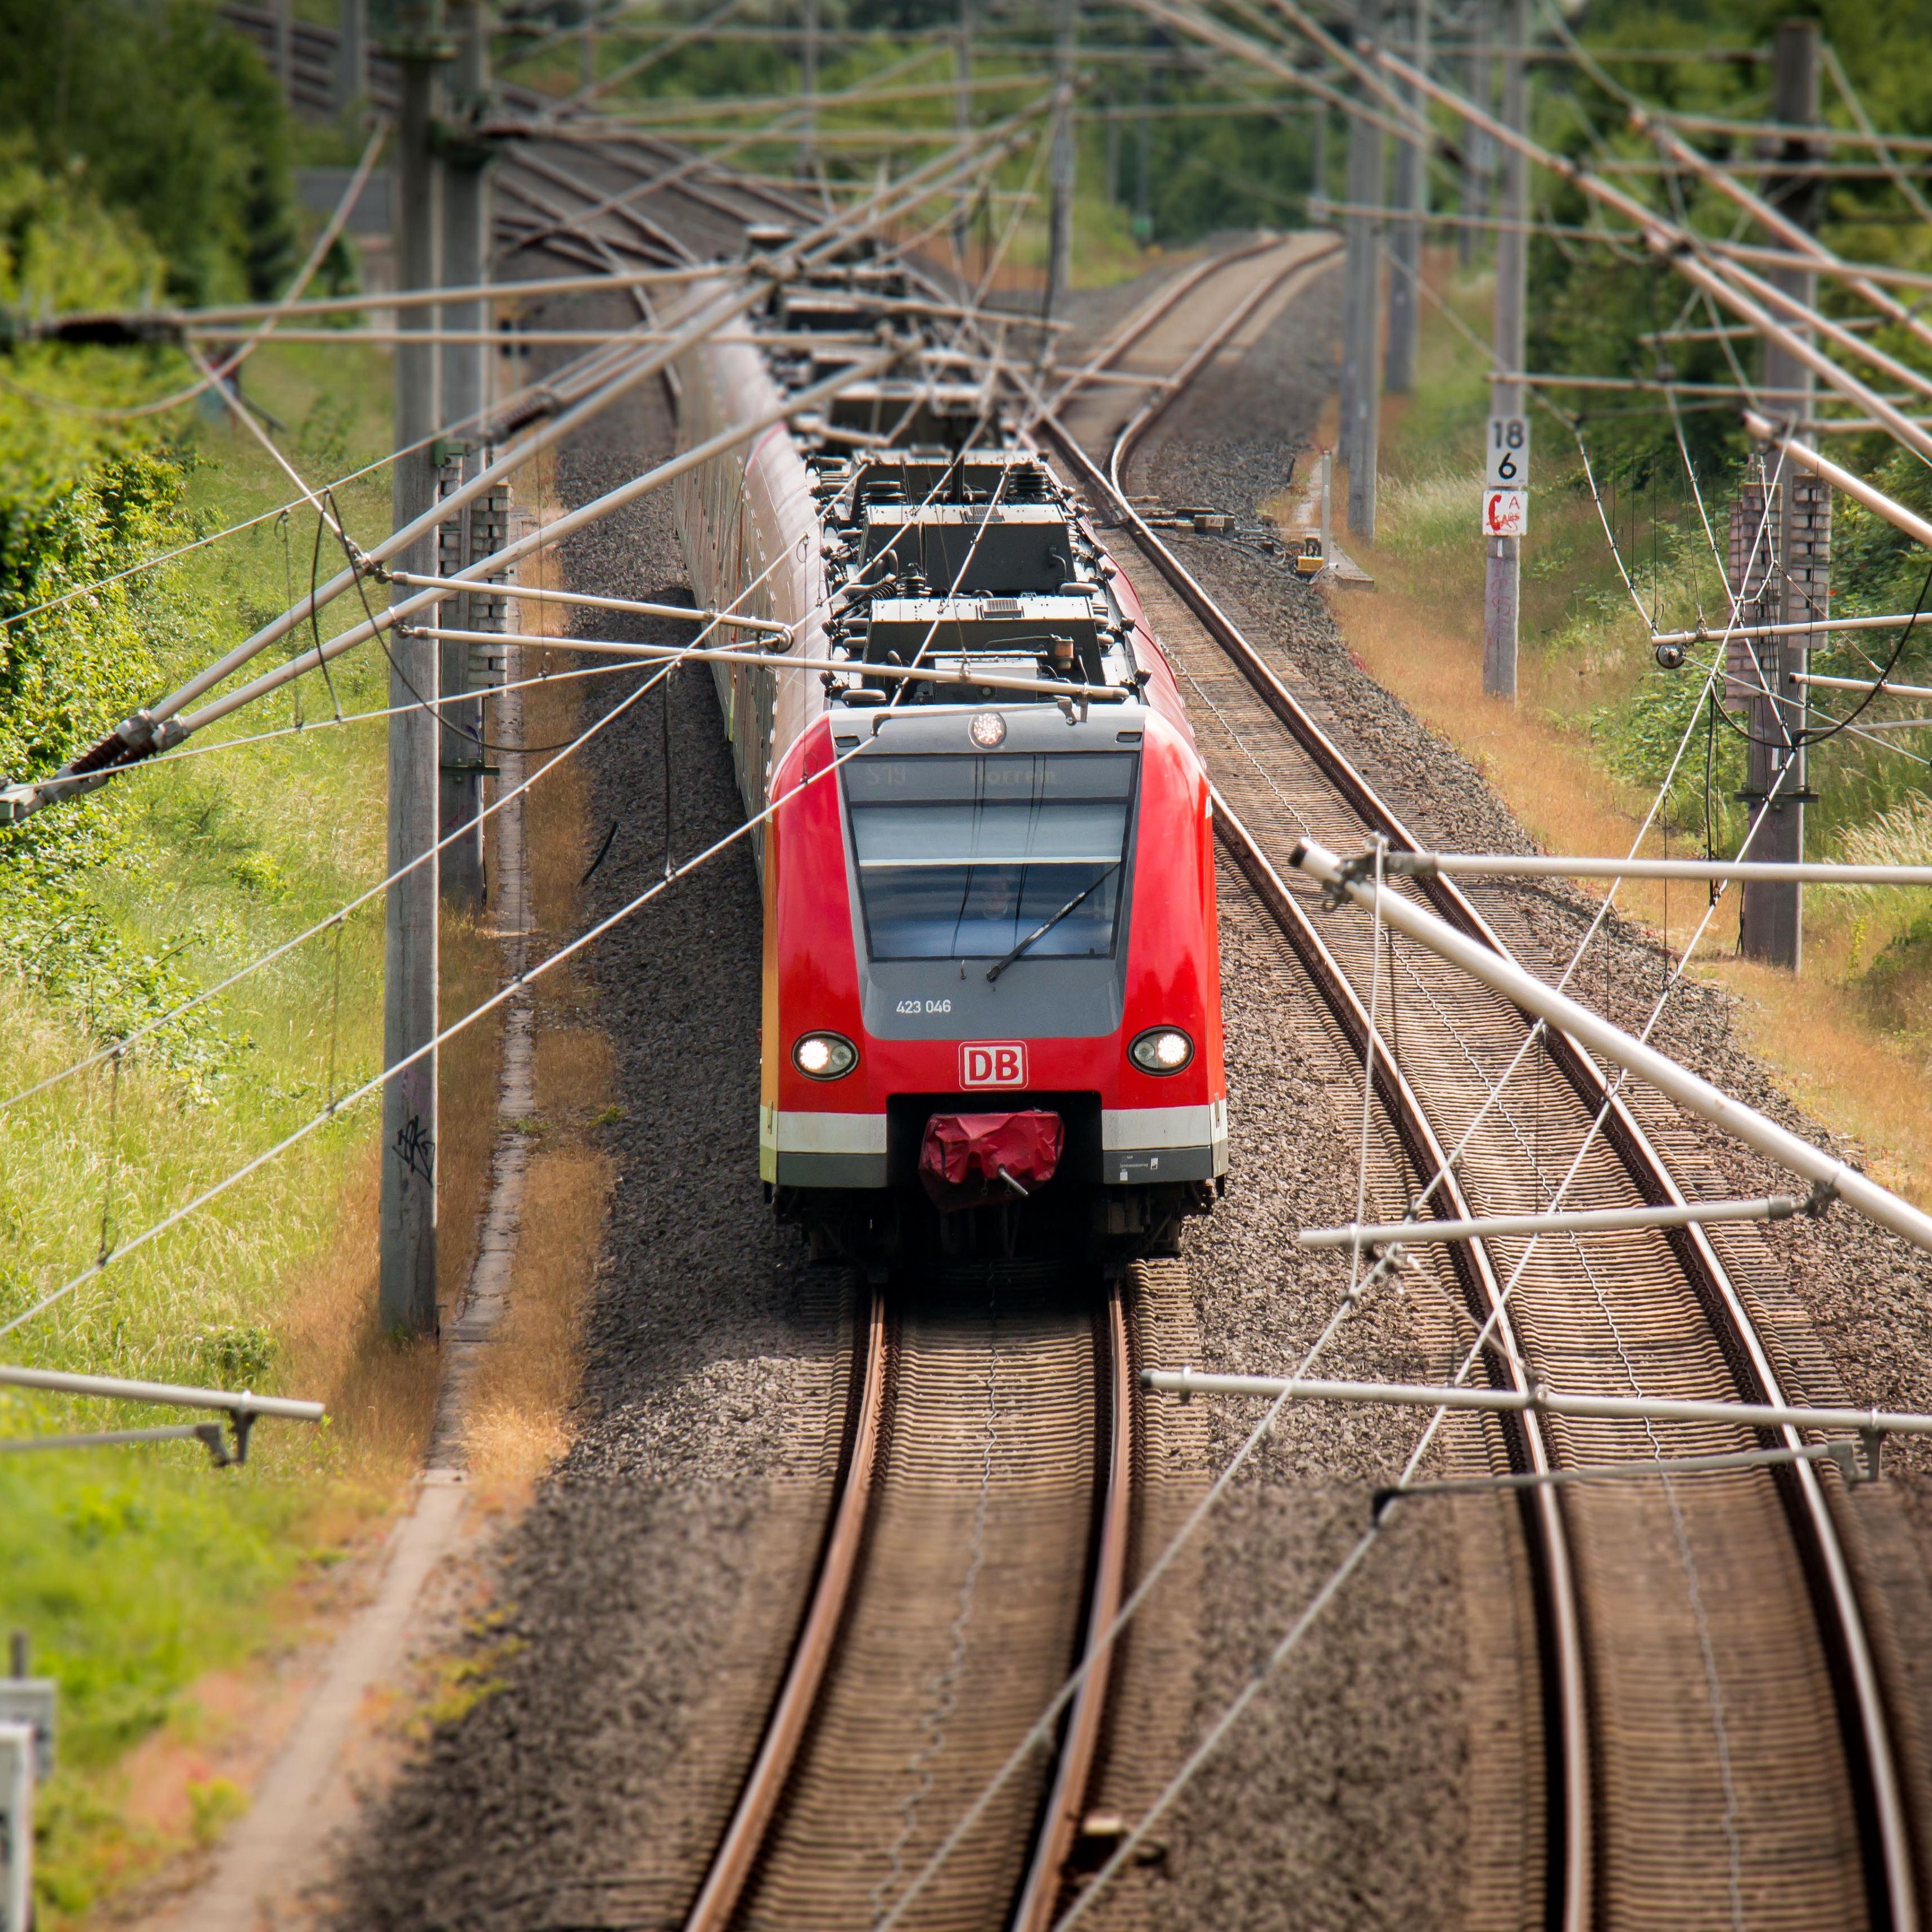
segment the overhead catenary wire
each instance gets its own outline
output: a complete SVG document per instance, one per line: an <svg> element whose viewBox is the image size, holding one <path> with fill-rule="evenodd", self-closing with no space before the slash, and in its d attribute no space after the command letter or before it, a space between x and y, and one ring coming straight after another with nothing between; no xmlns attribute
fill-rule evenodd
<svg viewBox="0 0 1932 1932"><path fill-rule="evenodd" d="M12 816L20 818L55 799L111 778L122 760L109 761L107 747L169 748L194 732L304 674L436 599L429 591L373 615L183 718L177 716L187 704L219 685L264 648L310 618L320 604L359 582L370 562L404 548L400 539L436 526L464 493L482 494L467 484L358 559L320 592L278 617L138 717L137 728L124 727L92 753L38 783L0 790L0 807L12 800ZM501 573L522 556L548 546L692 466L689 454L628 484L441 580L471 584ZM610 388L633 387L649 370L629 370L530 439L549 446L559 426L586 417L614 400ZM527 461L526 443L480 472L479 478L500 480ZM828 394L889 358L882 357L839 373L819 387ZM662 367L670 355L662 350L644 361ZM698 460L714 452L707 446Z"/></svg>
<svg viewBox="0 0 1932 1932"><path fill-rule="evenodd" d="M748 131L742 141L728 144L708 155L692 155L662 172L645 176L635 186L592 205L566 225L574 227L603 211L663 192L696 173L715 168L718 160L770 137L800 116L795 107L792 114L779 116L776 122L766 128ZM921 50L856 84L834 98L854 101L876 98L879 83L931 58L928 51ZM520 245L528 247L547 238L542 233L525 238Z"/></svg>
<svg viewBox="0 0 1932 1932"><path fill-rule="evenodd" d="M0 1112L92 1067L184 1017L332 927L338 932L346 918L458 838L474 835L472 827L460 827L444 835L436 844L301 932L244 964L223 980L180 1002L111 1044L0 1100ZM646 680L614 709L598 718L571 743L518 784L503 790L478 813L478 822L493 816L514 800L527 794L546 773L612 723L658 681L656 676ZM521 681L519 688L585 673L550 674L548 676ZM376 718L414 707L404 705L366 715ZM154 762L158 766L192 754L175 752ZM776 560L743 594L748 594L776 566ZM674 658L659 668L658 677L675 668ZM229 748L225 742L206 748L211 751Z"/></svg>
<svg viewBox="0 0 1932 1932"><path fill-rule="evenodd" d="M458 828L399 870L304 932L256 958L225 980L182 1002L128 1035L125 1038L0 1100L0 1112L92 1066L184 1016L332 926L339 945L342 924L349 914L416 866L424 864L455 838L471 835L467 828ZM479 815L479 819L490 817L514 799L527 791L547 772L607 725L676 668L678 655L673 655L656 675L646 680L619 706L599 719L568 747L513 788L500 794ZM679 654L686 653L701 643L704 638L728 620L728 613L700 613L680 607L664 606L662 611L688 622L704 616L710 620ZM740 602L756 592L784 558L782 552L737 593L733 602ZM417 602L426 606L439 601L436 593L457 580L451 577L427 579L430 589ZM596 674L579 671L550 674L524 682L538 683ZM802 632L828 600L820 598L796 627ZM539 592L540 601L575 601L574 593ZM148 763L157 766L193 753L177 750ZM929 488L925 501L931 502L943 486L946 472L942 472ZM395 706L366 716L386 716L411 706ZM568 638L554 641L571 648L578 648L580 640ZM232 740L205 748L209 751L225 748ZM600 603L628 604L631 600L591 600ZM521 587L495 584L495 590ZM596 667L598 671L629 667ZM499 634L490 633L490 641L499 641Z"/></svg>
<svg viewBox="0 0 1932 1932"><path fill-rule="evenodd" d="M1684 734L1684 741L1679 747L1679 752L1677 752L1677 758L1673 758L1673 765L1671 765L1671 771L1675 772L1675 767L1677 767L1677 764L1681 761L1681 755L1683 755L1683 748L1688 740L1688 730L1687 730L1687 734ZM1306 1629L1306 1623L1300 1623L1300 1624L1296 1624L1296 1629L1291 1633L1291 1638L1288 1638L1292 1643L1292 1640L1298 1640L1298 1634L1303 1629ZM1661 799L1664 796L1667 796L1667 788L1670 788L1670 777L1666 778L1666 785L1660 791L1660 802L1661 802ZM1097 1888L1094 1888L1087 1893L1084 1893L1084 1898L1082 1898L1082 1906L1079 1909L1084 1909L1084 1905L1086 1905L1086 1902L1088 1899L1091 1899L1091 1895L1094 1895L1094 1889L1097 1889ZM1314 1610L1319 1610L1319 1606L1322 1606L1322 1602L1324 1602L1328 1598L1324 1597L1319 1599L1314 1606ZM1760 522L1760 533L1758 533L1758 541L1762 541L1762 522ZM1339 1583L1339 1580L1341 1580L1341 1576L1337 1576L1334 1582ZM1573 968L1574 968L1574 958L1573 958ZM1124 1857L1124 1849L1123 1849L1123 1857ZM1346 1570L1342 1574L1347 1574ZM1735 610L1733 610L1733 616L1735 616ZM955 1841L956 1841L956 1835L955 1835ZM1146 1824L1146 1820L1144 1820L1144 1824ZM1700 932L1702 932L1702 927L1700 927ZM1708 919L1706 922L1708 923ZM1580 948L1578 952L1580 952ZM1688 956L1688 952L1686 956ZM1567 977L1567 973L1564 976ZM1136 1837L1138 1838L1138 1833Z"/></svg>
<svg viewBox="0 0 1932 1932"><path fill-rule="evenodd" d="M331 314L434 307L476 301L520 302L641 287L686 286L756 266L754 261L712 261L674 267L623 269L607 272L428 289L349 292L290 302L143 310L58 311L32 325L28 338L59 340L62 332L82 326L112 323L159 332Z"/></svg>
<svg viewBox="0 0 1932 1932"><path fill-rule="evenodd" d="M272 742L322 734L339 727L382 721L427 705L435 707L470 703L487 704L507 693L574 680L620 674L634 666L628 663L606 663L566 670L548 670L532 676L489 687L360 712L342 712L319 719L302 721L237 737L188 746L126 768L125 776L132 776L165 770L180 762L246 748ZM0 1100L0 1109L9 1103Z"/></svg>
<svg viewBox="0 0 1932 1932"><path fill-rule="evenodd" d="M14 819L27 815L54 799L92 788L103 772L178 740L179 736L311 666L303 658L177 724L175 716L185 705L223 682L244 663L312 616L319 602L331 601L357 583L363 562L394 555L449 515L674 360L680 346L689 346L720 322L735 319L757 299L766 282L740 278L710 299L701 299L685 322L686 342L662 344L508 452L453 493L375 545L304 603L273 620L188 682L127 721L108 737L37 784L0 788L0 804ZM1004 151L1046 110L1045 99L959 143L963 155L944 154L877 194L871 201L831 217L790 246L787 263L804 268L836 251L850 234L890 220L944 184L955 172ZM806 392L806 399L870 372L872 365L862 363ZM605 514L626 497L613 493L574 516ZM501 553L452 575L466 579L503 560ZM352 627L334 650L375 634L365 626ZM312 656L320 664L332 648L319 644Z"/></svg>
<svg viewBox="0 0 1932 1932"><path fill-rule="evenodd" d="M1070 1910L1056 1923L1054 1932L1071 1927L1085 1913L1108 1882L1124 1868L1150 1831L1215 1752L1274 1674L1301 1642L1385 1531L1393 1513L1392 1504L1373 1514L1370 1526L1319 1586L1285 1633L1252 1670L1246 1684L1211 1724L1202 1741L1090 1881ZM1451 1387L1460 1390L1528 1262L1526 1252L1459 1369ZM1448 1409L1446 1405L1436 1407L1390 1495L1392 1499L1409 1485ZM1274 1403L1248 1440L1252 1444L1271 1427L1281 1408L1305 1386L1305 1367L1274 1394ZM1577 1172L1589 1142L1586 1138L1556 1198L1558 1200ZM1611 1102L1606 1095L1599 1125ZM1662 1009L1660 998L1651 1024Z"/></svg>
<svg viewBox="0 0 1932 1932"><path fill-rule="evenodd" d="M942 616L931 620L927 644L910 664L901 664L859 658L783 656L736 646L712 650L562 636L520 635L520 642L530 648L562 648L655 662L674 657L680 662L736 663L767 668L808 670L899 682L904 689L919 683L949 684L1088 703L1119 704L1133 695L1126 686L1018 677L993 671L974 670L964 660L957 669L949 668L946 653L937 653L927 662L924 649L946 619ZM441 641L470 643L488 642L500 634L422 626L418 634Z"/></svg>
<svg viewBox="0 0 1932 1932"><path fill-rule="evenodd" d="M1235 1472L1271 1428L1292 1392L1292 1384L1250 1434L1222 1475L1169 1542L1112 1626L1048 1704L1041 1718L970 1804L876 1930L886 1932L901 1922L905 1910L978 1820L998 1792L1051 1733L1052 1727L1096 1657L1113 1641L1158 1578L1193 1534ZM1360 1561L1382 1526L1379 1519L1314 1599L1193 1759L1090 1884L1073 1913L1059 1922L1066 1924L1090 1903L1107 1876L1118 1870L1154 1821L1245 1708L1262 1678L1285 1659ZM1544 1022L1534 1022L1508 1067L1490 1090L1456 1147L1416 1197L1416 1213L1444 1178L1529 1052L1544 1034ZM1457 1373L1459 1384L1469 1372L1529 1258L1526 1252ZM1612 1084L1584 1143L1553 1198L1560 1202L1614 1101L1618 1087ZM1688 728L1636 839L1639 845L1666 796L1694 728ZM1561 983L1567 983L1608 913L1612 896L1606 896L1565 968ZM1346 1299L1297 1372L1301 1376L1330 1340L1348 1306ZM1657 1003L1645 1032L1654 1025L1690 954L1689 948ZM1412 1474L1433 1436L1433 1422L1409 1460L1403 1480ZM1690 946L1709 924L1710 912ZM1762 542L1765 532L1762 519L1756 541Z"/></svg>
<svg viewBox="0 0 1932 1932"><path fill-rule="evenodd" d="M1738 286L1700 250L1700 239L1592 172L1550 152L1526 134L1508 126L1478 104L1417 69L1384 47L1376 48L1372 58L1385 71L1410 84L1481 131L1522 154L1526 160L1553 172L1638 227L1650 251L1818 375L1848 399L1860 405L1915 452L1932 460L1932 437L1807 340L1770 316L1748 289ZM1833 257L1811 264L1821 273L1844 273L1846 266ZM1817 327L1822 319L1809 308L1804 312L1806 327ZM1192 31L1194 23L1178 13L1174 16Z"/></svg>
<svg viewBox="0 0 1932 1932"><path fill-rule="evenodd" d="M574 956L683 878L747 836L811 787L838 770L865 748L863 740L818 770L802 774L796 784L624 905L531 967L515 974L505 986L428 1040L342 1096L338 1101L136 1234L121 1243L0 1326L0 1337L14 1332L104 1273L110 1265L158 1238L332 1121L343 1109L381 1090L392 1079L441 1048L479 1020L520 994L530 984Z"/></svg>

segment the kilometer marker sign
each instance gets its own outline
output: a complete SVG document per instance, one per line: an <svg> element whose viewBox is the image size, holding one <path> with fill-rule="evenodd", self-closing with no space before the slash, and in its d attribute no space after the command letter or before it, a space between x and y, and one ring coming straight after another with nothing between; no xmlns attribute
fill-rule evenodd
<svg viewBox="0 0 1932 1932"><path fill-rule="evenodd" d="M1531 429L1527 416L1499 415L1489 418L1486 443L1486 472L1483 512L1483 529L1485 536L1520 538L1526 532Z"/></svg>

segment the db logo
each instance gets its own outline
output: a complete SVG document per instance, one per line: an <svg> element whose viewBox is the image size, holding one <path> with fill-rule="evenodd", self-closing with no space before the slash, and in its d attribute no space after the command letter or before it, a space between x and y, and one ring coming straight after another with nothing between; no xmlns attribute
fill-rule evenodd
<svg viewBox="0 0 1932 1932"><path fill-rule="evenodd" d="M962 1043L960 1050L960 1082L967 1088L1022 1087L1026 1084L1026 1054L1024 1044Z"/></svg>

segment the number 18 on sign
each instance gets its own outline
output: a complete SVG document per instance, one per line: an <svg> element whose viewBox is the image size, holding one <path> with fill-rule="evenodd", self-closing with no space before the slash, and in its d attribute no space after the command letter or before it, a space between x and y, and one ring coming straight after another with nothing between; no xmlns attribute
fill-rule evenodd
<svg viewBox="0 0 1932 1932"><path fill-rule="evenodd" d="M1485 536L1522 536L1527 525L1530 431L1528 418L1520 416L1492 416L1488 422L1486 485L1484 502L1483 528Z"/></svg>

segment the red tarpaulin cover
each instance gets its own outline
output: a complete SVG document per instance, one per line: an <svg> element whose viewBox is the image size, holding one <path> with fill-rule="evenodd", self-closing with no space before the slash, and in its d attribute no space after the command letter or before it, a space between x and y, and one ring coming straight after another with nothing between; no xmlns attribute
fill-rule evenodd
<svg viewBox="0 0 1932 1932"><path fill-rule="evenodd" d="M1053 1112L1034 1110L1010 1113L936 1115L927 1124L919 1160L920 1178L929 1197L943 1212L1022 1198L1052 1180L1062 1150L1065 1132L1060 1117Z"/></svg>

